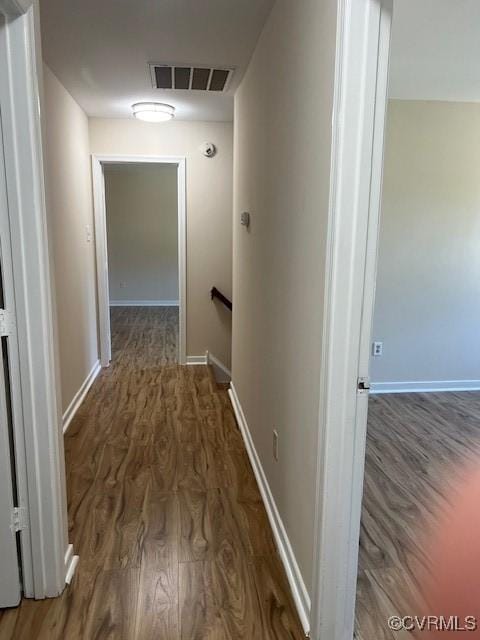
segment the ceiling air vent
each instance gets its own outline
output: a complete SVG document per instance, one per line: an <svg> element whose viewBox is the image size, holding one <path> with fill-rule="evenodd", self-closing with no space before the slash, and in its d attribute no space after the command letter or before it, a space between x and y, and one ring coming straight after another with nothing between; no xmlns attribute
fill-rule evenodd
<svg viewBox="0 0 480 640"><path fill-rule="evenodd" d="M179 64L175 65L169 64L149 64L153 88L168 90L186 90L220 92L225 92L228 88L229 83L233 74L233 69L224 67L218 68L214 68L195 65Z"/></svg>

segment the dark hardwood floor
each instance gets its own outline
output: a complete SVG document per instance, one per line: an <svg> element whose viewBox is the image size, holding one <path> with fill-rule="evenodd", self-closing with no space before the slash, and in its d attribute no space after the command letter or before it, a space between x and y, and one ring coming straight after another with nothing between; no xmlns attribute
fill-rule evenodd
<svg viewBox="0 0 480 640"><path fill-rule="evenodd" d="M480 392L449 393L379 395L370 397L367 438L366 459L357 595L356 636L357 640L389 640L413 637L406 630L399 633L388 630L387 619L393 615L419 615L424 605L418 575L429 570L428 543L425 534L449 507L453 485L474 462L478 465L480 445Z"/></svg>
<svg viewBox="0 0 480 640"><path fill-rule="evenodd" d="M177 366L176 361L177 310L162 308L113 308L112 313L113 362L110 368L102 371L70 427L65 438L70 539L81 558L73 581L60 598L42 601L23 600L20 607L0 613L0 639L97 640L251 640L301 639L303 635L247 454L236 425L226 390L217 386L208 366Z"/></svg>

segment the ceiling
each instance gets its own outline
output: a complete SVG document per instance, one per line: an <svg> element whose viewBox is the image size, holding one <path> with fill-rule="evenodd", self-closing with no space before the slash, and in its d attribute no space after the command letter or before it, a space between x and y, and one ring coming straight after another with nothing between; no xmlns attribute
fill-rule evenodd
<svg viewBox="0 0 480 640"><path fill-rule="evenodd" d="M390 97L404 99L441 100L452 101L480 101L480 0L394 0L394 9L390 74Z"/></svg>
<svg viewBox="0 0 480 640"><path fill-rule="evenodd" d="M274 0L41 0L42 47L45 61L51 69L89 116L102 117L131 117L131 106L133 102L154 100L171 104L176 107L176 117L181 120L229 121L233 119L233 95L245 71ZM168 91L153 89L148 65L152 62L161 63L177 63L236 68L226 93L213 93L183 90Z"/></svg>

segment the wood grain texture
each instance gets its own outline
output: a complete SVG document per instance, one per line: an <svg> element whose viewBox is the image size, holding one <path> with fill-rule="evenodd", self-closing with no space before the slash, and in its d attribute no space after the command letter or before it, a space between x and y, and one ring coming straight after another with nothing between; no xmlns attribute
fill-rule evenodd
<svg viewBox="0 0 480 640"><path fill-rule="evenodd" d="M388 629L387 620L391 615L416 615L425 609L417 576L420 570L429 568L428 544L422 543L424 532L435 523L447 506L453 483L472 462L477 462L480 448L480 392L475 392L379 395L370 398L367 434L366 460L360 543L356 617L356 640L389 640L413 637L405 631L394 633Z"/></svg>
<svg viewBox="0 0 480 640"><path fill-rule="evenodd" d="M177 309L163 308L112 308L112 337L113 357L111 366L100 373L70 427L65 439L70 539L81 558L72 584L59 598L40 602L24 600L18 608L0 613L0 640L66 640L250 640L299 639L304 637L277 552L261 498L225 388L217 385L208 366L181 367L176 364Z"/></svg>

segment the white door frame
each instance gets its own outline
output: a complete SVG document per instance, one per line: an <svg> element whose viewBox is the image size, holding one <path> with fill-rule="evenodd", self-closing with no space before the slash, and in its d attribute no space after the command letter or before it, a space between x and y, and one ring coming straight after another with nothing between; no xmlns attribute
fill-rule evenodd
<svg viewBox="0 0 480 640"><path fill-rule="evenodd" d="M359 389L359 379L369 380L369 349L373 311L382 177L384 133L387 95L392 0L339 0L333 126L332 165L323 339L324 350L322 354L318 453L311 639L351 640L353 636L361 509L365 455L368 391Z"/></svg>
<svg viewBox="0 0 480 640"><path fill-rule="evenodd" d="M100 359L102 367L110 366L111 355L110 308L108 270L108 256L107 241L104 166L115 164L137 164L141 163L172 164L177 165L178 229L179 302L179 334L178 357L179 364L186 364L186 254L187 250L186 229L186 157L158 156L144 156L124 155L118 156L93 154L92 159L96 256L97 266L97 279L99 314L99 327Z"/></svg>
<svg viewBox="0 0 480 640"><path fill-rule="evenodd" d="M39 598L58 596L62 591L73 561L72 547L68 545L68 532L65 476L61 413L56 384L57 376L56 343L45 201L40 112L39 78L42 62L39 54L38 7L30 0L0 0L0 11L5 18L0 37L1 41L0 97L11 244L11 259L14 282L14 310L13 314L18 340L18 371L21 385L20 420L15 421L14 434L21 509L25 518L21 539L24 596Z"/></svg>

